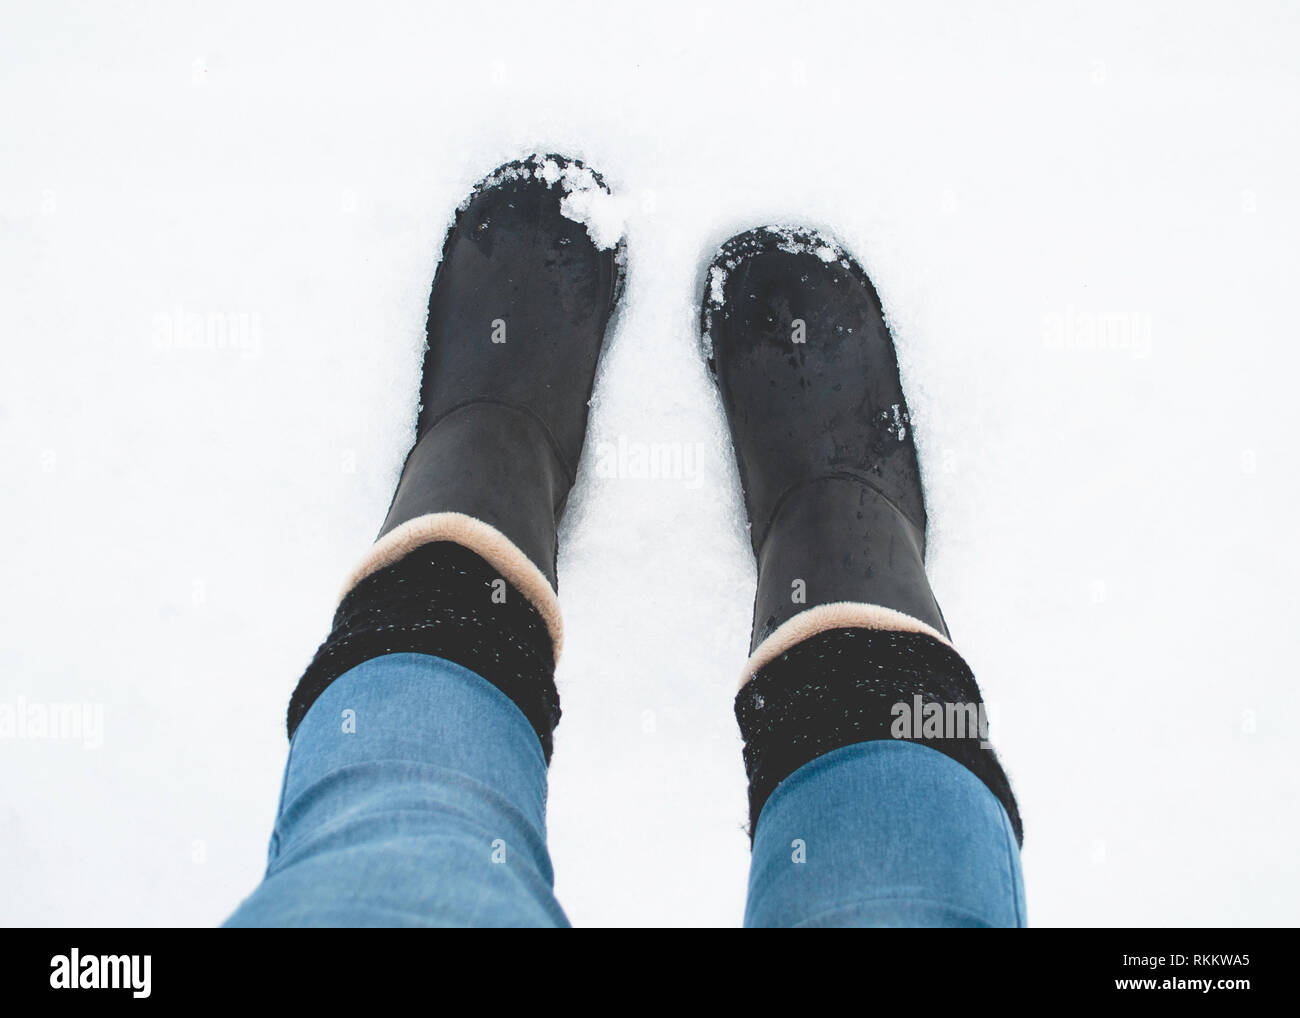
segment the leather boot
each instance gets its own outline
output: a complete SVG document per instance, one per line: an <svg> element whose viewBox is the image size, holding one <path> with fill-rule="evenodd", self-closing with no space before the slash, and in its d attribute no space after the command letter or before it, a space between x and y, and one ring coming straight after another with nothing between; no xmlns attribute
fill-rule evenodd
<svg viewBox="0 0 1300 1018"><path fill-rule="evenodd" d="M603 339L620 296L624 255L621 239L604 236L609 217L601 214L610 194L600 177L577 161L553 155L533 157L501 167L480 183L460 207L446 238L431 292L416 435L377 541L348 579L334 628L291 704L290 729L326 684L376 640L363 633L387 633L388 649L420 650L449 657L497 682L497 672L510 671L509 682L534 669L523 658L502 664L499 646L518 636L522 623L505 626L487 619L482 597L462 597L458 586L499 576L542 621L550 669L563 644L556 578L557 532L584 443L590 401ZM445 549L419 568L401 562L433 545ZM453 597L446 576L462 576ZM447 546L470 551L470 560Z"/></svg>
<svg viewBox="0 0 1300 1018"><path fill-rule="evenodd" d="M914 437L893 345L874 286L857 263L831 239L804 231L761 228L734 237L724 245L710 270L704 310L704 332L711 344L709 360L727 416L749 516L758 576L751 645L751 673L802 639L828 629L850 626L919 631L946 641L949 633L924 571L926 515Z"/></svg>
<svg viewBox="0 0 1300 1018"><path fill-rule="evenodd" d="M916 736L921 728L896 725L898 706L964 704L982 720L983 706L975 680L956 651L924 570L926 515L914 436L892 340L875 288L858 262L831 238L813 231L764 226L726 241L708 270L701 309L706 353L729 425L750 524L757 579L750 653L735 706L745 740L753 823L774 786L816 755L859 742ZM1005 776L983 733L940 734L928 743L974 770L1001 800L1019 833L1019 816Z"/></svg>

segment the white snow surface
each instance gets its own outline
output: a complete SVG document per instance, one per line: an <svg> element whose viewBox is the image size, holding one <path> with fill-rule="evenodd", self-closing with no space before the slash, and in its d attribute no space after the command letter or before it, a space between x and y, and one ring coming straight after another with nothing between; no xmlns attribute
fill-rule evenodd
<svg viewBox="0 0 1300 1018"><path fill-rule="evenodd" d="M447 221L474 182L496 166L534 151L575 155L603 174L615 196L571 208L602 239L626 226L629 282L598 382L582 474L563 528L559 573L567 631L549 819L559 898L576 924L738 925L748 861L744 776L731 702L747 643L754 576L735 471L697 337L698 303L718 243L767 221L823 228L859 258L878 286L894 331L928 489L931 577L947 617L989 700L993 735L1023 806L1029 919L1039 925L1283 924L1299 920L1297 739L1297 281L1300 226L1300 11L1283 3L573 5L380 3L10 4L0 39L0 523L0 706L89 705L84 738L40 738L11 726L0 735L0 920L7 924L218 924L260 879L284 761L286 698L328 625L340 580L374 538L412 435L427 293Z"/></svg>

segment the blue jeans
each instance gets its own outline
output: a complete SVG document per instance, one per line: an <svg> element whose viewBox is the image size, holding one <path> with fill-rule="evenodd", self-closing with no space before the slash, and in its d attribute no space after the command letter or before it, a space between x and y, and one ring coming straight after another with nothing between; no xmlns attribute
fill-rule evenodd
<svg viewBox="0 0 1300 1018"><path fill-rule="evenodd" d="M404 652L371 659L338 678L311 707L292 740L265 879L227 922L229 926L568 926L555 895L545 832L546 766L537 736L513 702L480 676L450 661ZM747 926L1021 926L1026 919L1018 849L1007 815L993 794L968 770L935 750L909 743L876 741L838 749L803 766L778 786L765 805L756 828L745 922Z"/></svg>

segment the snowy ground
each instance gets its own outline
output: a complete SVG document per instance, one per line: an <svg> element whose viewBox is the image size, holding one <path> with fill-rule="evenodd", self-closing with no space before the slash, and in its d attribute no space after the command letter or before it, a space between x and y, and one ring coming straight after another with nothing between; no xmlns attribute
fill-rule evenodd
<svg viewBox="0 0 1300 1018"><path fill-rule="evenodd" d="M576 924L738 924L747 866L743 772L730 703L745 651L753 575L719 412L697 353L694 319L703 261L731 232L773 219L831 226L874 275L895 328L929 489L933 581L956 639L987 690L996 741L1023 804L1030 920L1038 924L1266 924L1298 920L1296 719L1297 279L1300 224L1300 12L1283 4L754 4L162 4L6 3L0 40L0 524L0 704L89 703L87 738L0 737L0 923L217 924L259 879L285 751L284 706L299 672L326 629L339 583L380 524L413 425L423 314L437 246L452 208L481 173L537 147L579 155L603 172L625 202L631 260L626 308L599 385L584 477L565 528L559 572L568 633L550 817L559 896ZM635 477L648 443L676 443L676 477ZM185 339L187 315L226 326L236 341L199 349ZM595 442L617 467L596 477Z"/></svg>

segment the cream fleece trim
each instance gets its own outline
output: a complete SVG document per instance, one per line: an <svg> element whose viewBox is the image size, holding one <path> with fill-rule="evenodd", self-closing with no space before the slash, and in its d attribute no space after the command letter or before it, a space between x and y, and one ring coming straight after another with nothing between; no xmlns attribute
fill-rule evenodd
<svg viewBox="0 0 1300 1018"><path fill-rule="evenodd" d="M562 645L562 622L557 594L546 577L526 555L500 531L477 518L454 512L429 513L408 520L380 538L346 580L339 601L362 580L381 569L393 564L415 549L429 543L447 541L458 544L478 554L494 568L532 604L542 616L553 643L554 659L558 663Z"/></svg>
<svg viewBox="0 0 1300 1018"><path fill-rule="evenodd" d="M829 630L845 628L861 628L874 630L917 633L928 635L951 647L950 641L937 630L928 624L902 612L882 606L851 602L837 602L808 608L789 619L774 631L756 647L746 664L740 684L742 688L761 668L801 642Z"/></svg>

